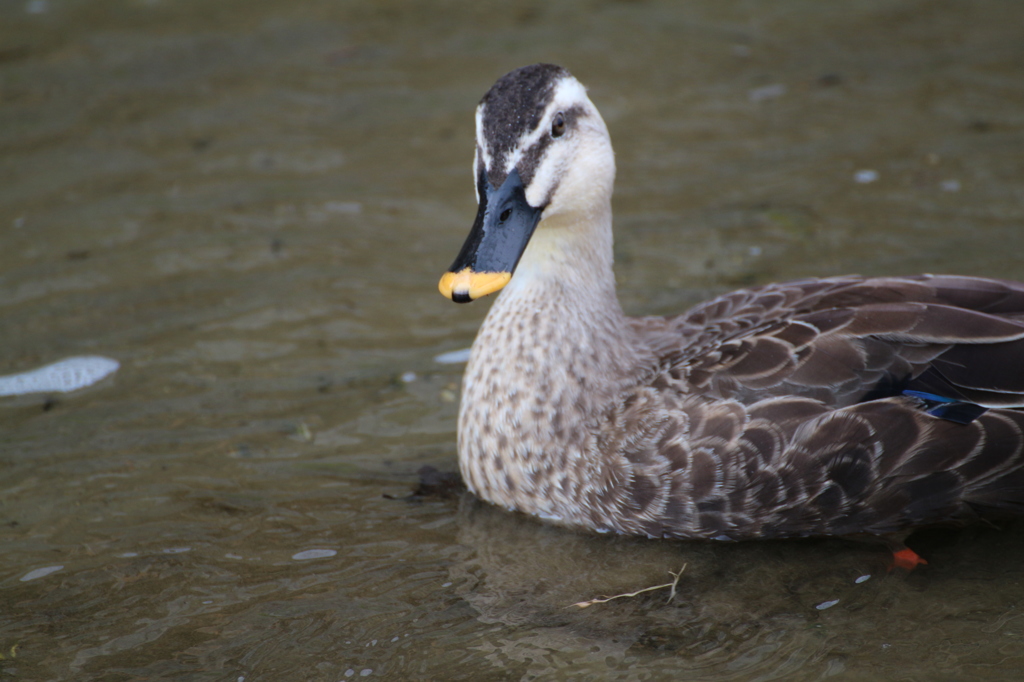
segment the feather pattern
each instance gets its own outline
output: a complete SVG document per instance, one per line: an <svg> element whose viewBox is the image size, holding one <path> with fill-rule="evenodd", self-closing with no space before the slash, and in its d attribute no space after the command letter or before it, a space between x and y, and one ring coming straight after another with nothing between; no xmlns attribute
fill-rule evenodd
<svg viewBox="0 0 1024 682"><path fill-rule="evenodd" d="M526 197L545 197L544 213L514 277L495 302L476 339L464 379L459 421L459 463L469 488L486 500L567 525L655 537L737 539L894 532L925 524L968 521L980 513L1024 513L1024 284L984 278L930 275L875 278L848 276L765 285L725 294L674 317L627 318L617 303L611 266L611 188L615 166L603 121L581 87L563 68L547 66L520 69L500 79L478 109L478 164L489 158L523 158L532 165ZM544 137L554 117L566 110L575 112L565 135ZM934 405L972 405L958 423ZM500 130L501 141L487 140L488 131ZM507 168L484 168L487 173L506 175ZM517 139L534 151L509 147ZM494 110L497 103L524 111Z"/></svg>

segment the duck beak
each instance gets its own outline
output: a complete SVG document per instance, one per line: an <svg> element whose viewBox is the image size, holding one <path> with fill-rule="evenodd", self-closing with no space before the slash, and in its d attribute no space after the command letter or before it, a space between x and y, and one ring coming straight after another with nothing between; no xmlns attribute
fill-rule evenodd
<svg viewBox="0 0 1024 682"><path fill-rule="evenodd" d="M455 261L439 282L439 291L445 296L458 303L466 303L500 290L508 283L540 219L543 209L532 207L526 199L524 186L517 170L513 170L497 190L492 188L483 172L478 180L479 196L478 212L468 237Z"/></svg>

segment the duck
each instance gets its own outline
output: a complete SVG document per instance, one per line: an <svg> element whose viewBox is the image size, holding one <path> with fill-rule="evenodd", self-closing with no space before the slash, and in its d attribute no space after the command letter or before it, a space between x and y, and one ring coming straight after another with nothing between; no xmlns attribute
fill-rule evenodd
<svg viewBox="0 0 1024 682"><path fill-rule="evenodd" d="M616 167L608 129L582 84L563 67L536 63L501 76L476 108L474 175L478 210L468 237L438 285L443 296L461 304L498 293L472 345L462 384L457 430L458 467L470 492L487 502L571 528L656 538L734 540L835 536L894 536L925 525L954 524L1024 512L1024 283L989 278L945 275L876 277L838 276L761 285L726 293L675 316L626 317L618 301L613 267L612 196Z"/></svg>

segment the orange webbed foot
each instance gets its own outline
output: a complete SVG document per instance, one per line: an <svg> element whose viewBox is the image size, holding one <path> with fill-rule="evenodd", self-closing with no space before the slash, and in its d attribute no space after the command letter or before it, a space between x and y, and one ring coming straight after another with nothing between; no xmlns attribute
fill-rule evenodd
<svg viewBox="0 0 1024 682"><path fill-rule="evenodd" d="M926 565L929 563L910 548L904 547L905 548L893 552L893 562L889 569L899 568L911 571L920 565Z"/></svg>

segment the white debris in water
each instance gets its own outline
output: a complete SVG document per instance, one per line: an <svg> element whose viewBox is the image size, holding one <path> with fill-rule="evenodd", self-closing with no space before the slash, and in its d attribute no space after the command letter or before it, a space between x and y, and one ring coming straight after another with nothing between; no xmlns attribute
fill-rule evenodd
<svg viewBox="0 0 1024 682"><path fill-rule="evenodd" d="M337 554L337 550L325 549L312 549L299 552L293 555L291 558L298 561L333 557Z"/></svg>
<svg viewBox="0 0 1024 682"><path fill-rule="evenodd" d="M70 392L87 387L98 382L116 371L120 365L116 360L100 356L75 356L26 372L4 376L0 376L0 396L11 396L35 393L58 392Z"/></svg>
<svg viewBox="0 0 1024 682"><path fill-rule="evenodd" d="M140 555L136 552L126 552L116 555L120 558L132 558L137 557Z"/></svg>
<svg viewBox="0 0 1024 682"><path fill-rule="evenodd" d="M177 554L186 553L191 551L191 547L179 547L175 548L166 548L161 551L165 554Z"/></svg>
<svg viewBox="0 0 1024 682"><path fill-rule="evenodd" d="M752 102L758 102L778 98L785 94L787 87L783 84L772 84L755 88L748 91L748 99Z"/></svg>
<svg viewBox="0 0 1024 682"><path fill-rule="evenodd" d="M451 350L448 352L437 355L434 358L435 363L439 363L442 365L457 365L460 363L468 363L469 359L469 352L472 348L464 348L461 350Z"/></svg>
<svg viewBox="0 0 1024 682"><path fill-rule="evenodd" d="M409 371L402 374L400 378L402 382L406 383L410 383L414 382L417 378L416 372Z"/></svg>
<svg viewBox="0 0 1024 682"><path fill-rule="evenodd" d="M32 570L20 578L20 582L26 582L41 578L61 570L65 567L62 565L56 565Z"/></svg>
<svg viewBox="0 0 1024 682"><path fill-rule="evenodd" d="M360 671L360 676L363 677L369 676L374 671L371 669L364 669Z"/></svg>
<svg viewBox="0 0 1024 682"><path fill-rule="evenodd" d="M943 191L950 192L958 192L961 188L961 183L957 180L951 179L940 182L940 186Z"/></svg>
<svg viewBox="0 0 1024 682"><path fill-rule="evenodd" d="M832 600L823 602L814 607L818 610L824 610L832 607L839 603L840 599L835 599L837 600Z"/></svg>
<svg viewBox="0 0 1024 682"><path fill-rule="evenodd" d="M855 583L860 584L865 582L871 578L871 574L864 574L866 575L862 575L855 579Z"/></svg>
<svg viewBox="0 0 1024 682"><path fill-rule="evenodd" d="M441 354L435 357L434 361L441 364L457 364L467 362L469 358L471 349L467 348L461 350L453 351Z"/></svg>
<svg viewBox="0 0 1024 682"><path fill-rule="evenodd" d="M854 177L854 181L860 184L868 184L877 181L879 178L879 174L876 170L868 169L863 169L855 172Z"/></svg>

